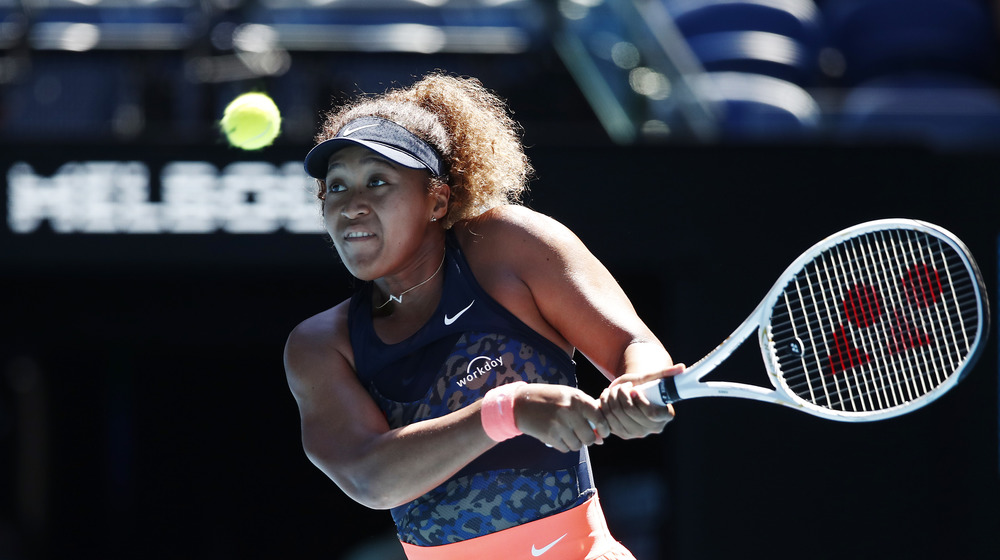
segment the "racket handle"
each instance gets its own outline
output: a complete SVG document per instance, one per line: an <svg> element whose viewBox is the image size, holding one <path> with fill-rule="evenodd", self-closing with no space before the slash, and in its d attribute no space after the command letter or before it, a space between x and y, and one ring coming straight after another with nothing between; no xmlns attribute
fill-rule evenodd
<svg viewBox="0 0 1000 560"><path fill-rule="evenodd" d="M644 393L647 398L651 403L663 406L681 400L673 377L667 377L659 380L645 383L638 386L637 389Z"/></svg>

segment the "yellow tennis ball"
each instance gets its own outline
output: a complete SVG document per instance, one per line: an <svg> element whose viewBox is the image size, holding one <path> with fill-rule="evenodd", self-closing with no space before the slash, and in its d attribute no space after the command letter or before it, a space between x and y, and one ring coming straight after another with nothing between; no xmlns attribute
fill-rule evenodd
<svg viewBox="0 0 1000 560"><path fill-rule="evenodd" d="M221 128L231 145L246 150L256 150L271 145L280 132L281 118L280 111L271 98L262 93L246 93L237 97L226 107L223 117L220 122Z"/></svg>

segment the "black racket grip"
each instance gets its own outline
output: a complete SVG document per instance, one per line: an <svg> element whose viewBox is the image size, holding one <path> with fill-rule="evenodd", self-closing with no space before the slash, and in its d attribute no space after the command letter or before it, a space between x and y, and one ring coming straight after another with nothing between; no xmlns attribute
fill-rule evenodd
<svg viewBox="0 0 1000 560"><path fill-rule="evenodd" d="M660 380L659 384L660 394L661 398L666 405L681 400L677 390L676 384L673 377L666 377Z"/></svg>
<svg viewBox="0 0 1000 560"><path fill-rule="evenodd" d="M681 400L673 376L643 383L636 388L644 394L651 403L665 406L674 402Z"/></svg>

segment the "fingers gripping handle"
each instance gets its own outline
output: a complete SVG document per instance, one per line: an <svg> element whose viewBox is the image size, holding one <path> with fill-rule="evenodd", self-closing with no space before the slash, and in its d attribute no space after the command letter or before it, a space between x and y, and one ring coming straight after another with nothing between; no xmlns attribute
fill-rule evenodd
<svg viewBox="0 0 1000 560"><path fill-rule="evenodd" d="M673 377L667 377L659 380L642 384L638 388L647 398L651 403L663 406L681 400Z"/></svg>

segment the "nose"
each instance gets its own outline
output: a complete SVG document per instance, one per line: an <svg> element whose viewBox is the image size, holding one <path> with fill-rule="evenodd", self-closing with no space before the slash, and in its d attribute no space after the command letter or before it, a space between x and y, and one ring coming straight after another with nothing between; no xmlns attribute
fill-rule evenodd
<svg viewBox="0 0 1000 560"><path fill-rule="evenodd" d="M369 206L362 196L356 195L351 195L350 197L341 208L340 212L342 216L348 219L356 219L368 214L370 210Z"/></svg>

